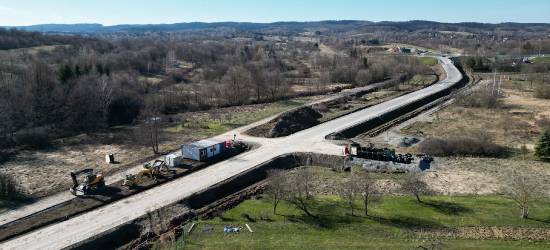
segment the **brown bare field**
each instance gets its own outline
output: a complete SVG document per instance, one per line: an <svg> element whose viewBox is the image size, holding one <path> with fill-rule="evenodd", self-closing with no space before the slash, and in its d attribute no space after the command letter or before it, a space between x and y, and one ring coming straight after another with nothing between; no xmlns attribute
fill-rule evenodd
<svg viewBox="0 0 550 250"><path fill-rule="evenodd" d="M544 183L542 188L548 188L550 176L550 163L541 161L532 156L534 146L542 130L536 125L537 120L550 116L550 100L535 99L530 91L525 91L525 87L516 82L502 82L500 103L498 109L468 108L454 104L400 130L401 134L425 138L448 138L459 137L488 138L498 144L506 146L511 150L510 156L503 158L445 157L438 159L433 166L437 173L429 173L429 183L440 194L460 195L473 194L473 185L479 185L481 194L499 194L504 190L511 175L516 171L537 176ZM523 161L523 156L519 154L519 148L525 143L530 152ZM492 88L491 84L486 88Z"/></svg>
<svg viewBox="0 0 550 250"><path fill-rule="evenodd" d="M54 141L52 146L46 149L33 151L25 150L13 150L15 154L11 160L0 165L0 172L13 175L24 192L34 198L40 198L61 191L67 191L72 182L69 173L72 171L89 168L102 172L106 175L131 168L155 156L150 148L138 144L135 140L135 127L127 126L112 128L108 131L95 134L90 136L84 134ZM223 128L212 126L214 115L213 111L206 111L188 112L181 115L191 122L183 126L168 128L159 148L160 152L177 150L183 144L206 138L225 131L219 129L229 129L235 126L244 125L309 101L325 97L326 96L313 96L306 99L302 98L290 100L285 102L269 103L223 108L214 111L218 115L217 122L221 118L219 114L224 114L224 123L231 116L231 125L224 124ZM106 164L104 156L111 153L115 155L116 164Z"/></svg>
<svg viewBox="0 0 550 250"><path fill-rule="evenodd" d="M401 133L429 138L437 137L441 137L445 138L463 136L477 137L484 136L491 136L496 143L513 148L519 148L524 142L528 147L533 148L537 138L541 131L536 125L537 120L550 116L550 101L534 98L530 92L521 92L517 90L517 84L511 83L503 83L501 93L499 109L471 108L461 107L455 104L431 116L434 119L415 123L401 130ZM488 135L480 135L481 131L485 131Z"/></svg>
<svg viewBox="0 0 550 250"><path fill-rule="evenodd" d="M0 166L0 172L11 174L18 180L20 187L29 195L36 198L42 197L57 191L68 190L72 182L69 173L76 170L92 168L105 174L112 173L133 167L148 158L155 156L150 148L139 145L133 141L133 128L122 128L109 132L102 133L91 136L81 135L55 141L50 149L31 151L21 150L9 161ZM189 131L182 132L169 134L171 140L166 140L160 145L159 150L164 151L175 150L185 142L200 138ZM116 164L109 164L105 162L105 155L111 153L115 155Z"/></svg>

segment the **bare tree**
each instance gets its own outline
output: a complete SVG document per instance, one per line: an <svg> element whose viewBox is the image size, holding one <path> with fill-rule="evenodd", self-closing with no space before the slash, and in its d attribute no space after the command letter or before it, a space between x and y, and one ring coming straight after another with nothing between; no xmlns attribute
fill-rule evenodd
<svg viewBox="0 0 550 250"><path fill-rule="evenodd" d="M314 200L314 196L312 193L311 187L313 182L313 175L307 168L303 168L298 170L288 179L287 186L289 193L287 197L288 202L293 205L298 209L303 211L309 216L313 216L309 210L315 201Z"/></svg>
<svg viewBox="0 0 550 250"><path fill-rule="evenodd" d="M353 177L345 181L341 184L339 192L342 199L343 200L349 205L351 212L352 217L354 214L354 209L355 203L361 193L361 189L359 181L357 177Z"/></svg>
<svg viewBox="0 0 550 250"><path fill-rule="evenodd" d="M161 135L163 130L162 129L163 122L161 117L160 117L164 108L164 102L158 97L152 96L147 99L144 106L140 109L139 118L141 122L139 132L141 136L139 136L140 141L146 145L150 146L156 155L159 151L159 138Z"/></svg>
<svg viewBox="0 0 550 250"><path fill-rule="evenodd" d="M103 75L98 78L99 88L100 93L99 94L101 104L102 112L102 116L104 121L107 121L107 119L109 108L113 100L113 89L111 85L108 80L108 77L105 75Z"/></svg>
<svg viewBox="0 0 550 250"><path fill-rule="evenodd" d="M423 179L421 174L419 173L411 173L406 176L400 181L401 189L403 191L407 193L409 193L416 197L417 201L420 202L420 196L423 195L430 195L432 192L425 181Z"/></svg>
<svg viewBox="0 0 550 250"><path fill-rule="evenodd" d="M485 184L479 183L479 182L476 178L472 184L472 190L474 194L474 199L477 203L477 197L482 188L485 188Z"/></svg>
<svg viewBox="0 0 550 250"><path fill-rule="evenodd" d="M526 153L527 155L529 152L528 148L526 146L524 142L520 148L520 152L523 156L523 160L525 160Z"/></svg>
<svg viewBox="0 0 550 250"><path fill-rule="evenodd" d="M376 185L376 180L367 172L365 172L360 174L358 179L359 183L359 187L361 191L361 199L365 207L365 216L368 216L368 206L371 204L376 203L381 201L381 197L379 196L380 192L380 191Z"/></svg>
<svg viewBox="0 0 550 250"><path fill-rule="evenodd" d="M373 78L371 73L370 70L366 69L362 69L361 71L360 69L356 76L355 81L356 85L360 86L364 86L368 85L372 82L372 78Z"/></svg>
<svg viewBox="0 0 550 250"><path fill-rule="evenodd" d="M271 169L267 171L267 177L268 183L264 192L266 194L273 205L273 213L276 214L276 209L278 204L284 199L286 183L283 174L286 172L282 169Z"/></svg>
<svg viewBox="0 0 550 250"><path fill-rule="evenodd" d="M250 71L245 68L241 66L237 66L229 69L227 75L223 77L221 81L225 86L225 91L224 91L226 102L232 105L237 105L244 104L250 97L250 89L252 82L252 77Z"/></svg>
<svg viewBox="0 0 550 250"><path fill-rule="evenodd" d="M508 186L507 191L506 189L507 196L515 202L521 213L520 217L524 219L528 218L530 212L535 206L542 196L542 192L540 183L536 177L522 175L515 173Z"/></svg>

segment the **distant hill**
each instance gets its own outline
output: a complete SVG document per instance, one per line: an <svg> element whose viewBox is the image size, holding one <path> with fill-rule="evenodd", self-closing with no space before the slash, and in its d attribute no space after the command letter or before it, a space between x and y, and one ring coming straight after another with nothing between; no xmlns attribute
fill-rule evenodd
<svg viewBox="0 0 550 250"><path fill-rule="evenodd" d="M64 33L75 34L117 32L130 32L165 31L203 30L213 28L228 27L243 31L256 32L283 31L300 32L311 29L327 29L336 32L344 32L363 28L367 30L375 29L377 27L385 27L394 30L412 31L422 29L457 31L462 28L491 31L492 30L504 30L515 31L519 30L536 31L545 31L550 30L550 24L540 23L507 23L493 24L466 22L462 23L446 23L418 20L402 22L394 22L390 21L376 22L352 20L326 20L328 21L305 22L285 22L263 23L235 22L221 22L211 23L199 22L164 24L148 24L144 25L128 24L109 26L105 26L101 24L44 24L28 26L3 26L7 29L14 28L47 33Z"/></svg>

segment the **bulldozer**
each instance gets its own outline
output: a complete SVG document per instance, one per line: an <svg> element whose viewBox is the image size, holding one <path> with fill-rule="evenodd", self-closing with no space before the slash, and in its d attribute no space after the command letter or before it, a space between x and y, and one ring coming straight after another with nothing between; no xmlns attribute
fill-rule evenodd
<svg viewBox="0 0 550 250"><path fill-rule="evenodd" d="M104 179L103 174L99 173L94 173L92 169L84 169L84 170L72 172L70 174L72 178L73 185L70 189L70 191L73 195L77 195L78 192L83 193L85 196L93 192L96 192L102 189L106 186ZM77 180L76 176L82 174L88 174L84 178L84 182L79 184Z"/></svg>

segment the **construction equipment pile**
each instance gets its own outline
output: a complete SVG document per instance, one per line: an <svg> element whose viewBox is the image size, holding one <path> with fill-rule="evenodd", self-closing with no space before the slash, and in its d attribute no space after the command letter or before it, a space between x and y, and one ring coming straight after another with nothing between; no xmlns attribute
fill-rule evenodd
<svg viewBox="0 0 550 250"><path fill-rule="evenodd" d="M353 146L346 147L345 152L346 155L354 155L360 158L381 161L389 161L393 162L406 164L410 164L413 159L413 155L409 153L403 154L396 154L394 149L382 148L375 148L371 146L367 147L362 147L358 144L351 145Z"/></svg>

